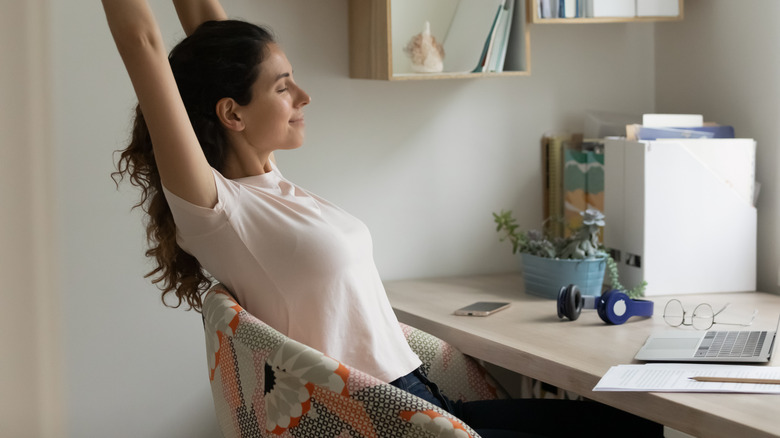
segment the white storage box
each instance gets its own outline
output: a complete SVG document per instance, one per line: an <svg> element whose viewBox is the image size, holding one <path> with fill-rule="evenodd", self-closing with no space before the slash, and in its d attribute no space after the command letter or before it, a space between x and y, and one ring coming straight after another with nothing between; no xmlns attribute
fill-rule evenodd
<svg viewBox="0 0 780 438"><path fill-rule="evenodd" d="M751 139L675 139L638 142L608 138L605 142L605 246L619 252L618 264L621 284L630 288L644 279L648 284L645 295L754 291L756 287L757 210L754 206L755 166L755 141Z"/></svg>

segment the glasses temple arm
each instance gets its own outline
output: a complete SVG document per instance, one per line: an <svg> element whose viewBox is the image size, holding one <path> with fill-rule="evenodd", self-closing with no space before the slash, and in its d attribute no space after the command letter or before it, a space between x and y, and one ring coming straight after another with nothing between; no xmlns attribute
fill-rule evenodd
<svg viewBox="0 0 780 438"><path fill-rule="evenodd" d="M718 324L725 325L746 326L751 326L754 321L758 313L758 309L754 309L753 313L748 323L730 323L718 322Z"/></svg>
<svg viewBox="0 0 780 438"><path fill-rule="evenodd" d="M713 314L713 317L718 315L722 312L728 307L730 303L727 302L722 308Z"/></svg>

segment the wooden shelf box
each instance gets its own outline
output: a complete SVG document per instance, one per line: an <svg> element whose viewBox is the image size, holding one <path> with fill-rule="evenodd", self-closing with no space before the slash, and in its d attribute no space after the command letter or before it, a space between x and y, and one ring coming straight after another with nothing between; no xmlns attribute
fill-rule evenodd
<svg viewBox="0 0 780 438"><path fill-rule="evenodd" d="M398 10L405 9L432 10L441 11L446 20L447 8L442 8L442 2L429 0L348 0L349 21L350 78L361 79L396 80L421 80L502 76L526 76L530 74L530 48L527 22L528 12L528 5L525 0L516 0L515 13L521 15L515 19L511 30L515 44L511 49L514 56L508 56L503 72L468 73L415 73L399 68L400 60L395 58L403 56L401 50L415 32L405 32L394 37L393 32L403 27L415 26L421 31L425 21L432 17L420 16L409 19L415 23L393 22L394 14L393 5ZM452 2L452 9L449 13L451 18L457 2Z"/></svg>

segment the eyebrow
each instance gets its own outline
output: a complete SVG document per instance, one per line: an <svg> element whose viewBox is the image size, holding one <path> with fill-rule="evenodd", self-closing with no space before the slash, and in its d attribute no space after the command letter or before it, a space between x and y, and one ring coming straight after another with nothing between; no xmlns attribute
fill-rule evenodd
<svg viewBox="0 0 780 438"><path fill-rule="evenodd" d="M277 75L274 82L278 81L284 78L290 77L292 75L288 72L287 72Z"/></svg>

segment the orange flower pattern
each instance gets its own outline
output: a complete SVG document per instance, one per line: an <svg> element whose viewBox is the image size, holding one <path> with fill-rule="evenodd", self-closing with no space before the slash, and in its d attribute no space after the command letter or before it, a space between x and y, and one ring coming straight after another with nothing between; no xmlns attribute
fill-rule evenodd
<svg viewBox="0 0 780 438"><path fill-rule="evenodd" d="M422 411L402 411L400 415L403 419L413 424L417 425L430 432L437 438L471 438L471 436L462 422L452 418L443 416L442 414L432 410L424 410Z"/></svg>
<svg viewBox="0 0 780 438"><path fill-rule="evenodd" d="M277 435L289 428L297 425L302 415L309 411L311 404L310 399L315 385L326 387L331 391L344 396L348 396L346 390L349 373L348 369L337 361L311 348L292 340L287 340L270 355L267 362L273 375L266 374L267 381L271 377L274 381L265 397L266 403L266 426L267 430Z"/></svg>
<svg viewBox="0 0 780 438"><path fill-rule="evenodd" d="M309 347L288 338L246 312L222 286L216 286L205 296L203 314L210 381L217 415L223 435L227 438L284 437L362 437L421 438L435 436L446 438L479 438L471 429L449 414L410 394L339 362ZM483 378L484 374L476 363L440 341L414 329L401 325L412 349L423 359L425 370L459 375L443 379L440 385L452 398L466 400L474 394L495 394L495 389ZM472 389L457 388L466 385Z"/></svg>

